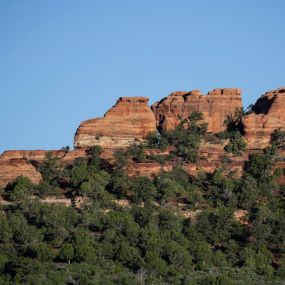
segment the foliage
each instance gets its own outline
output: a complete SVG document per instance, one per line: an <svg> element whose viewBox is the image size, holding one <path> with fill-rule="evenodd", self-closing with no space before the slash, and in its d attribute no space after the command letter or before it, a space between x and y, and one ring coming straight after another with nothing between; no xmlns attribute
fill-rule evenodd
<svg viewBox="0 0 285 285"><path fill-rule="evenodd" d="M86 157L75 160L73 164L65 167L61 166L56 158L48 156L39 168L45 180L35 187L27 178L19 177L4 190L3 197L10 200L0 208L0 284L137 284L171 284L178 285L231 284L235 285L254 284L259 285L282 284L285 274L285 220L284 187L279 187L277 180L279 171L274 171L274 164L278 147L275 143L261 153L254 153L250 155L244 167L244 174L238 179L226 174L228 165L225 158L223 169L217 169L212 173L199 172L197 177L189 175L180 162L192 162L199 158L199 144L207 129L200 113L193 113L173 131L150 136L148 147L163 149L161 140L167 143L172 151L173 169L168 172L161 171L153 177L127 175L129 160L139 162L156 157L145 156L146 145L133 145L127 150L120 150L115 153L115 162L111 168L101 156L101 149L97 147L89 149ZM47 197L56 193L72 199L82 196L83 203L71 206L45 203L34 196ZM236 128L231 134L240 137L237 127L238 114L230 120ZM239 145L233 147L234 152L241 150Z"/></svg>
<svg viewBox="0 0 285 285"><path fill-rule="evenodd" d="M162 135L164 134L154 133L150 133L146 138L146 143L148 148L155 149L160 149L162 150L166 149L169 144L167 139Z"/></svg>
<svg viewBox="0 0 285 285"><path fill-rule="evenodd" d="M285 150L285 131L281 131L280 129L276 129L271 135L271 144L275 145L278 149Z"/></svg>
<svg viewBox="0 0 285 285"><path fill-rule="evenodd" d="M237 155L243 154L241 153L246 150L246 143L244 139L240 133L238 132L233 132L229 137L229 142L225 147L225 151Z"/></svg>
<svg viewBox="0 0 285 285"><path fill-rule="evenodd" d="M132 157L132 160L138 163L143 162L146 158L146 156L144 151L144 147L143 145L139 145L133 144L135 145L130 146L127 152L127 155Z"/></svg>
<svg viewBox="0 0 285 285"><path fill-rule="evenodd" d="M246 150L246 143L243 137L244 133L244 128L243 124L242 119L246 112L244 112L243 108L236 108L233 114L229 114L224 122L224 124L226 127L226 131L217 134L218 139L227 139L229 140L228 144L224 148L226 152L233 153L234 155L238 155L242 154L242 152Z"/></svg>
<svg viewBox="0 0 285 285"><path fill-rule="evenodd" d="M59 164L59 159L52 154L52 152L47 152L44 160L39 167L39 170L42 175L43 178L47 183L55 185L58 178L62 176L62 169L60 165Z"/></svg>
<svg viewBox="0 0 285 285"><path fill-rule="evenodd" d="M181 121L181 123L177 126L175 130L171 131L168 131L163 134L166 138L168 140L169 144L174 146L176 149L172 152L182 161L195 163L199 157L198 149L202 138L206 133L207 129L207 124L203 121L204 119L203 114L199 112L192 112L189 117Z"/></svg>
<svg viewBox="0 0 285 285"><path fill-rule="evenodd" d="M244 131L243 129L244 125L243 127L242 119L245 114L243 108L236 108L233 114L229 114L224 122L224 125L226 125L227 131L230 132L240 132L242 135Z"/></svg>
<svg viewBox="0 0 285 285"><path fill-rule="evenodd" d="M28 195L29 195L33 194L35 187L31 181L27 178L22 176L19 176L11 183L6 186L5 192L7 196L7 198L13 201L18 201L23 199Z"/></svg>

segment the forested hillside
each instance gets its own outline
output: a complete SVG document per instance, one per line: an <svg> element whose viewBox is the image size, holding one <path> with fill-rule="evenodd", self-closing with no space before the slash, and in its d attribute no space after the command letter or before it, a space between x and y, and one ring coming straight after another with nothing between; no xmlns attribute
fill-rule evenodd
<svg viewBox="0 0 285 285"><path fill-rule="evenodd" d="M102 159L101 148L97 146L88 149L86 157L77 158L73 164L63 165L50 153L37 168L44 180L38 185L33 184L28 178L20 176L2 190L2 202L0 218L0 284L78 284L82 285L101 284L159 284L210 285L285 284L285 188L278 179L285 171L275 167L276 161L281 160L280 151L285 148L285 132L276 130L271 137L271 145L262 151L251 154L245 163L242 176L238 177L229 167L230 157L242 155L247 146L242 136L238 113L227 118L227 131L217 134L208 134L201 112L193 112L174 129L150 134L145 143L135 143L129 147L116 151L113 161ZM206 139L221 143L226 142L222 166L211 173L201 171L195 176L190 175L182 167L187 163L195 163L202 158L199 149L201 141ZM170 160L174 167L168 172L161 170L158 174L150 176L128 175L128 166L134 162L142 162L147 160L159 162L161 167ZM70 206L45 202L52 197L62 197L72 202Z"/></svg>

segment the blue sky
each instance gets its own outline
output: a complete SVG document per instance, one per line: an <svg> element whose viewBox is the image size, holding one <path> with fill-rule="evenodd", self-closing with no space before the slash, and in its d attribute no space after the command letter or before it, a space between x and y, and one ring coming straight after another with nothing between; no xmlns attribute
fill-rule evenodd
<svg viewBox="0 0 285 285"><path fill-rule="evenodd" d="M251 104L264 92L285 85L285 26L284 22L285 0L279 0L147 0L86 0L82 1L64 0L35 1L29 0L0 0L0 97L1 101L0 122L0 152L9 149L56 149L66 145L72 146L74 134L79 123L83 120L100 116L121 96L149 96L150 104L166 96L173 91L199 89L205 93L214 88L221 87L242 87L244 106Z"/></svg>

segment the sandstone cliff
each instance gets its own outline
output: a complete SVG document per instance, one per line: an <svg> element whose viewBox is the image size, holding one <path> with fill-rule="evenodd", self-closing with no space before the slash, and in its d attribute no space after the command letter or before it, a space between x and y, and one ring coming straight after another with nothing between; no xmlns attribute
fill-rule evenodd
<svg viewBox="0 0 285 285"><path fill-rule="evenodd" d="M152 105L152 109L156 117L157 125L160 130L167 130L174 129L179 123L181 118L186 118L192 111L199 111L204 114L205 120L208 124L208 132L219 132L225 129L225 127L223 123L227 116L229 114L234 112L236 108L242 108L241 91L242 90L234 88L226 88L222 89L216 89L203 96L199 90L195 90L188 92L183 92L181 91L172 93L167 97Z"/></svg>
<svg viewBox="0 0 285 285"><path fill-rule="evenodd" d="M23 158L17 158L19 159L4 160L0 160L0 187L4 187L10 182L17 178L19 176L24 176L28 178L34 183L36 184L40 182L42 178L41 175L36 169L30 162Z"/></svg>
<svg viewBox="0 0 285 285"><path fill-rule="evenodd" d="M98 145L107 148L126 147L138 140L142 139L150 133L156 131L156 123L154 115L148 105L148 98L144 97L121 97L113 107L105 114L103 118L98 118L85 121L81 123L76 133L74 143L74 148L90 147L94 145Z"/></svg>
<svg viewBox="0 0 285 285"><path fill-rule="evenodd" d="M250 114L244 117L243 121L245 134L245 138L247 139L249 148L256 149L261 149L265 147L269 144L271 135L274 130L278 129L285 130L285 87L275 90L267 92L258 99L253 108L253 113Z"/></svg>
<svg viewBox="0 0 285 285"><path fill-rule="evenodd" d="M59 159L60 163L64 165L73 163L76 158L85 156L85 150L74 150L67 152L60 150L54 150L50 151L42 150L16 150L14 151L7 151L3 152L0 156L0 187L5 187L8 183L12 181L19 176L24 176L30 179L33 183L38 184L42 179L41 174L37 170L36 166L45 160L46 156L48 152L52 154L55 157Z"/></svg>
<svg viewBox="0 0 285 285"><path fill-rule="evenodd" d="M179 123L180 119L186 117L193 111L199 111L203 113L208 124L208 131L213 132L219 132L225 129L223 123L227 115L242 107L241 94L239 89L227 88L223 89L215 89L204 96L197 90L186 92L176 92L156 103L152 107L153 113L148 105L148 98L142 97L122 97L117 102L102 118L93 119L83 122L77 130L74 143L76 149L68 152L61 150L50 151L57 157L62 164L71 164L76 158L86 156L85 150L94 145L100 145L103 149L103 158L111 159L116 148L128 146L136 141L142 141L147 134L157 129L166 130L173 129ZM230 156L230 169L236 172L237 177L242 174L243 164L252 151L258 151L269 144L271 133L276 129L285 130L285 87L265 93L255 104L252 113L244 117L243 121L245 133L245 137L248 142L248 150L241 156ZM28 177L35 183L40 183L41 175L36 168L45 158L47 151L43 150L27 151L21 150L19 151L5 151L0 156L0 187L4 187L18 176L22 175ZM224 154L224 144L213 144L203 141L199 151L202 158L195 164L188 164L183 167L190 173L194 175L199 171L213 172L215 169L223 166L222 158ZM134 163L130 165L129 174L134 175L138 174L150 176L162 170L168 171L174 166L169 163L163 166L153 161L141 163ZM278 162L275 167L284 167L285 162Z"/></svg>

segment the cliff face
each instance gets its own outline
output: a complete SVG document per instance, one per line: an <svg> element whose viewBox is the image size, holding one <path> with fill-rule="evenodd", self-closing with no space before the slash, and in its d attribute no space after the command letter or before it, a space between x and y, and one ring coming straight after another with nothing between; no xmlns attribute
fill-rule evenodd
<svg viewBox="0 0 285 285"><path fill-rule="evenodd" d="M225 127L223 123L227 116L229 114L234 112L236 108L242 108L241 91L242 90L234 88L226 88L222 89L216 89L203 96L199 90L195 90L188 92L183 92L181 91L172 93L167 97L152 105L152 109L156 117L157 125L160 130L167 130L174 129L179 124L180 120L188 116L192 111L199 111L204 114L205 120L208 124L208 132L219 132L225 130Z"/></svg>
<svg viewBox="0 0 285 285"><path fill-rule="evenodd" d="M57 157L62 164L71 164L76 158L85 156L85 150L75 150L67 152L60 150L54 150L50 151L42 150L17 150L13 151L7 151L3 152L0 156L0 187L5 187L8 183L12 181L19 176L24 176L30 179L33 183L37 184L43 179L39 171L38 173L36 166L43 162L46 158L46 154L49 152L55 157Z"/></svg>
<svg viewBox="0 0 285 285"><path fill-rule="evenodd" d="M5 160L0 160L0 187L4 187L10 182L17 178L19 176L24 176L30 179L33 183L38 184L42 179L41 175L36 169L30 162L23 158L22 158L17 159Z"/></svg>
<svg viewBox="0 0 285 285"><path fill-rule="evenodd" d="M244 117L243 121L244 125L245 137L248 142L248 146L253 149L261 149L265 147L269 144L271 136L274 130L278 129L285 130L285 87L276 90L267 92L258 99L253 108L253 113L250 114Z"/></svg>
<svg viewBox="0 0 285 285"><path fill-rule="evenodd" d="M137 141L143 141L144 137L158 129L163 130L173 129L184 118L194 111L202 112L208 125L208 132L219 132L225 129L223 123L227 115L242 107L241 94L240 89L227 88L223 89L216 89L203 96L198 90L187 92L176 92L152 105L152 111L148 105L148 97L121 97L113 107L101 118L93 119L82 122L76 132L74 142L75 150L67 152L60 150L51 151L54 157L58 157L61 164L71 164L76 158L86 156L85 149L95 145L100 145L103 150L103 158L112 159L114 149L122 147L126 147ZM249 154L254 151L259 151L269 144L271 133L276 129L285 130L285 87L266 93L257 100L252 113L244 117L243 121L246 139L248 143L248 150L241 156L231 156L231 162L229 166L239 177L242 173L243 165ZM0 156L0 187L4 187L18 176L22 175L28 177L35 183L39 183L42 178L36 167L45 159L47 151L43 150L27 151L22 150L18 151L5 151ZM212 172L217 168L222 167L222 158L224 154L224 144L214 144L203 142L200 147L200 154L203 158L195 164L188 164L184 166L189 173L194 175L201 170ZM129 175L152 175L162 170L169 171L174 166L169 163L162 167L154 161L140 163L133 163L128 171ZM284 162L280 163L275 166L284 167Z"/></svg>
<svg viewBox="0 0 285 285"><path fill-rule="evenodd" d="M125 147L135 142L135 140L141 140L150 133L156 131L156 123L154 115L148 105L148 98L144 97L121 97L113 107L105 114L103 118L98 118L85 121L81 123L76 133L74 143L74 148L90 147L94 145L98 145L107 148Z"/></svg>

